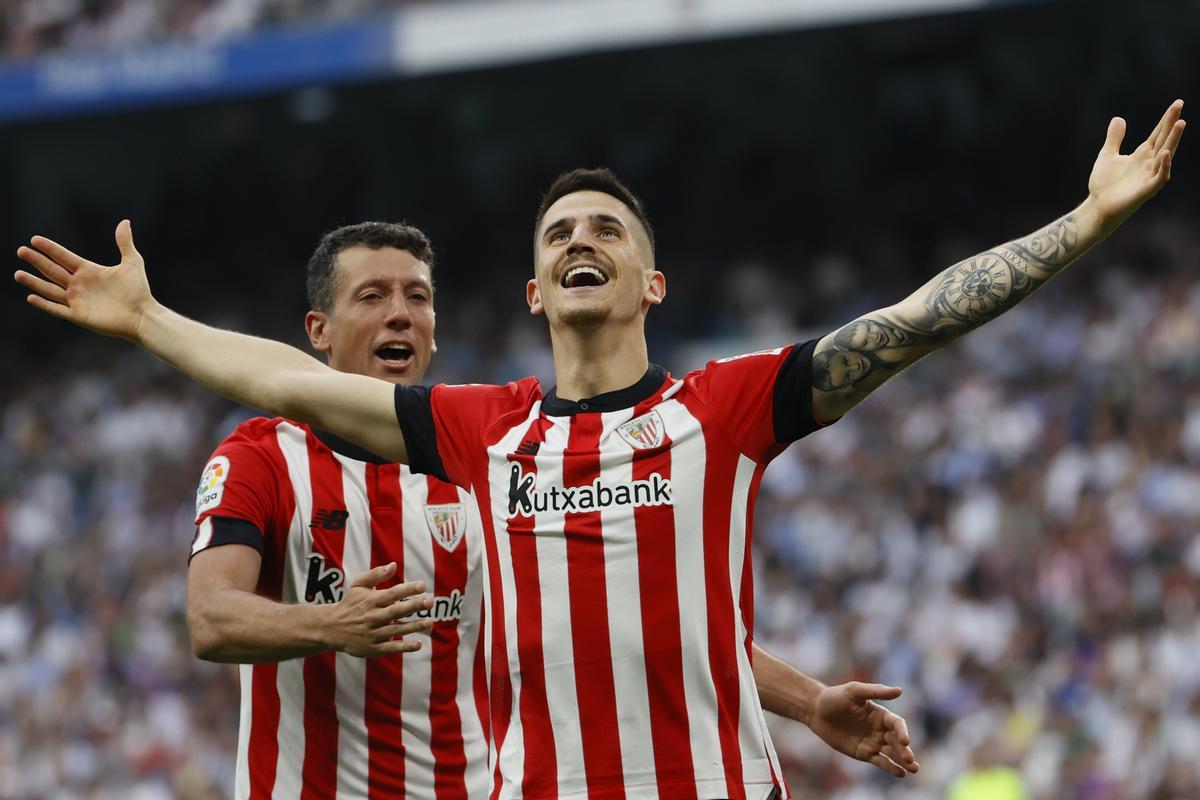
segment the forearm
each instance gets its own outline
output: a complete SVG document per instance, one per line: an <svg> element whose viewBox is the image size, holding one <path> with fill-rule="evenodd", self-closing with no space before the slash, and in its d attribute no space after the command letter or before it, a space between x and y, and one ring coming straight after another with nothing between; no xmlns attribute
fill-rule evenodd
<svg viewBox="0 0 1200 800"><path fill-rule="evenodd" d="M194 651L199 658L210 661L234 663L266 663L307 656L339 647L329 622L332 605L283 604L239 589L227 588L211 592L189 615L189 625Z"/></svg>
<svg viewBox="0 0 1200 800"><path fill-rule="evenodd" d="M283 343L226 330L221 330L187 318L161 305L155 303L142 314L136 341L145 349L211 389L231 399L268 412L305 421L307 409L286 389L290 383L298 384L329 369L310 355Z"/></svg>
<svg viewBox="0 0 1200 800"><path fill-rule="evenodd" d="M1066 215L1028 235L997 246L948 267L897 304L866 314L823 338L814 352L813 378L815 406L831 418L847 410L887 380L931 352L1008 311L1037 290L1109 233L1089 199Z"/></svg>
<svg viewBox="0 0 1200 800"><path fill-rule="evenodd" d="M761 704L763 709L810 726L817 698L825 685L770 654L755 644L753 648L753 671Z"/></svg>
<svg viewBox="0 0 1200 800"><path fill-rule="evenodd" d="M283 343L207 326L155 303L142 314L135 339L139 345L211 389L231 399L266 412L329 430L389 460L407 463L407 453L395 413L392 384L368 376L336 371L304 352Z"/></svg>

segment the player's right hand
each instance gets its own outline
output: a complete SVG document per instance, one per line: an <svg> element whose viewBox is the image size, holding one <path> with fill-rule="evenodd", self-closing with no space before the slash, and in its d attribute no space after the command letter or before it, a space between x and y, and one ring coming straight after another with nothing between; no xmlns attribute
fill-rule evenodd
<svg viewBox="0 0 1200 800"><path fill-rule="evenodd" d="M415 639L400 639L406 635L431 630L432 620L428 618L408 618L419 611L432 609L433 599L422 593L426 590L423 582L402 583L385 589L374 588L395 574L397 565L393 562L364 572L355 579L340 602L330 605L335 633L336 649L358 657L372 657L392 653L413 652L420 649L420 641Z"/></svg>
<svg viewBox="0 0 1200 800"><path fill-rule="evenodd" d="M36 308L52 316L69 321L95 332L136 341L146 313L155 304L146 278L144 261L134 246L130 222L123 219L116 228L116 241L121 254L121 263L112 267L103 266L83 258L57 243L42 236L33 236L29 246L19 247L17 256L41 273L41 278L24 271L16 271L15 281L30 291L27 301Z"/></svg>

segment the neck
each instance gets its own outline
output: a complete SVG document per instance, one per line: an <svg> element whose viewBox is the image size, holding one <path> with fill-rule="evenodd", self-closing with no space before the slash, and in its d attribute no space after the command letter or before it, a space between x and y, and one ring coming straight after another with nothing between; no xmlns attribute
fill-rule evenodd
<svg viewBox="0 0 1200 800"><path fill-rule="evenodd" d="M557 396L564 400L575 401L628 387L642 378L649 365L643 320L637 317L627 325L614 325L608 322L588 327L551 326L551 337L555 366Z"/></svg>

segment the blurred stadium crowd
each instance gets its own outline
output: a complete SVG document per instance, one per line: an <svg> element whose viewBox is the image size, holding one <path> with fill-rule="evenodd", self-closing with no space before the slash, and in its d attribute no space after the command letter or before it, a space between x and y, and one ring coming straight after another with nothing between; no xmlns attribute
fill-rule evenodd
<svg viewBox="0 0 1200 800"><path fill-rule="evenodd" d="M756 521L756 638L770 651L829 682L860 678L904 686L896 708L908 718L923 771L901 783L836 754L796 724L772 721L792 790L802 800L1030 798L1036 800L1180 800L1200 796L1200 617L1200 538L1200 309L1197 230L1183 217L1146 212L1138 221L1015 312L912 368L839 423L790 449L767 471ZM193 484L212 446L247 413L191 385L142 354L91 340L62 364L26 375L5 391L0 446L0 798L203 798L227 796L232 782L238 690L234 670L192 658L184 622L184 587ZM891 283L875 266L827 256L798 273L782 264L739 265L731 285L684 309L709 336L655 355L669 364L730 339L790 337L788 299L799 280L821 295L830 326L864 310L855 287L870 279ZM531 334L527 318L515 318L504 347L483 364L467 341L440 350L438 374L455 378L504 379L547 368L544 335ZM957 241L943 246L947 264L979 247ZM469 303L439 309L447 320L467 311Z"/></svg>
<svg viewBox="0 0 1200 800"><path fill-rule="evenodd" d="M301 22L332 21L431 0L6 0L0 7L0 56L7 59L18 59L54 52L108 50L166 40L216 41L246 33L256 28Z"/></svg>

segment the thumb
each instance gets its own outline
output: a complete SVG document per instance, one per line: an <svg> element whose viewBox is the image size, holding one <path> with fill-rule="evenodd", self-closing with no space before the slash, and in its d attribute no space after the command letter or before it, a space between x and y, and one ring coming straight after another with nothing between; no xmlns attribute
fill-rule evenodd
<svg viewBox="0 0 1200 800"><path fill-rule="evenodd" d="M854 682L847 685L847 691L851 698L859 702L864 702L872 700L892 700L898 698L902 693L902 689L880 684Z"/></svg>
<svg viewBox="0 0 1200 800"><path fill-rule="evenodd" d="M390 563L373 568L357 576L352 583L352 587L358 587L373 588L394 575L396 570L396 562L390 562Z"/></svg>
<svg viewBox="0 0 1200 800"><path fill-rule="evenodd" d="M1126 131L1126 124L1124 119L1120 117L1113 117L1109 124L1106 139L1101 151L1115 154L1118 153Z"/></svg>
<svg viewBox="0 0 1200 800"><path fill-rule="evenodd" d="M137 250L134 244L130 220L124 219L118 224L115 234L116 242L122 257L123 262L141 258Z"/></svg>

